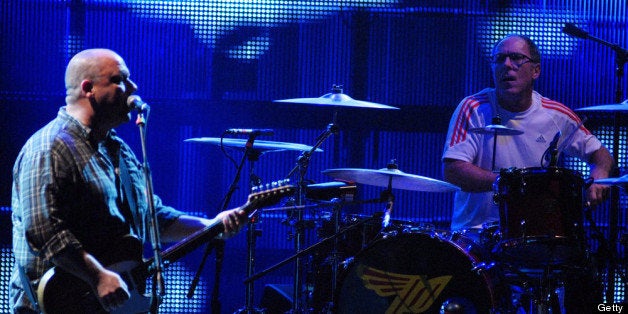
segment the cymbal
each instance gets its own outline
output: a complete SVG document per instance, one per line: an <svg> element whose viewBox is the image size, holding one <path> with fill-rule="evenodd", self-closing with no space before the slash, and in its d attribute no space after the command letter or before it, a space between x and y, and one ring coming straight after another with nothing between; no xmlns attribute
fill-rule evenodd
<svg viewBox="0 0 628 314"><path fill-rule="evenodd" d="M615 178L616 177L610 178L609 178L594 180L594 183L605 185L623 185L628 184L628 174L621 177Z"/></svg>
<svg viewBox="0 0 628 314"><path fill-rule="evenodd" d="M279 100L274 100L274 102L280 102L298 104L306 104L324 106L358 107L359 108L388 109L399 109L399 108L382 104L357 100L356 100L347 95L340 92L335 91L316 98L299 98Z"/></svg>
<svg viewBox="0 0 628 314"><path fill-rule="evenodd" d="M306 145L293 143L256 140L253 144L253 149L265 152L294 151L310 151L314 147ZM222 138L222 145L227 147L240 148L244 150L247 140L245 139ZM207 143L208 144L221 145L221 138L213 137L202 137L200 138L194 138L186 139L185 142ZM323 152L323 150L317 147L316 152Z"/></svg>
<svg viewBox="0 0 628 314"><path fill-rule="evenodd" d="M576 109L574 110L577 111L598 112L628 112L628 103L623 102L625 103L615 104L609 104L593 106Z"/></svg>
<svg viewBox="0 0 628 314"><path fill-rule="evenodd" d="M388 187L391 180L391 188L416 191L431 192L446 192L459 190L458 186L442 181L422 176L405 173L397 169L392 169L384 168L377 170L371 169L349 168L339 168L335 169L328 169L321 172L336 179L381 187Z"/></svg>
<svg viewBox="0 0 628 314"><path fill-rule="evenodd" d="M508 135L519 135L524 133L523 131L510 128L502 125L496 124L490 124L492 125L487 125L483 127L472 128L468 130L470 131L468 132L479 134L485 134Z"/></svg>

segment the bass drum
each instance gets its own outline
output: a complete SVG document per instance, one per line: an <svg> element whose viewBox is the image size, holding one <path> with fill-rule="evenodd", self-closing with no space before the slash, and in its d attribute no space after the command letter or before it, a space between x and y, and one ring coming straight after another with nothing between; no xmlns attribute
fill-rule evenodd
<svg viewBox="0 0 628 314"><path fill-rule="evenodd" d="M488 261L482 261L482 251L471 241L462 234L412 233L404 233L378 240L358 254L343 274L337 292L335 308L337 313L440 313L442 309L460 309L465 313L489 313L493 310L502 308L501 304L507 300L505 293L509 289L498 287L498 274Z"/></svg>

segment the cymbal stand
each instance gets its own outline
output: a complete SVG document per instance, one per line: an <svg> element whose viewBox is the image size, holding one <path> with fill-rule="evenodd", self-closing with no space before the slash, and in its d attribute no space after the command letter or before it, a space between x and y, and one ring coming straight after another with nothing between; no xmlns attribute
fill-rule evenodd
<svg viewBox="0 0 628 314"><path fill-rule="evenodd" d="M299 169L297 201L296 205L300 206L304 204L305 175L307 171L312 154L316 151L329 136L338 133L338 128L335 123L337 114L335 111L332 123L329 124L325 131L318 136L316 144L308 151L305 151L298 157L296 166L292 169L286 177L287 179ZM293 304L292 313L298 313L302 312L301 305L301 294L302 281L301 268L302 268L300 255L298 254L305 242L305 237L303 215L303 211L297 211L296 223L295 221L296 231L294 235L295 245L295 251L297 255L295 259L293 291Z"/></svg>
<svg viewBox="0 0 628 314"><path fill-rule="evenodd" d="M495 129L494 132L494 136L493 140L494 140L493 144L492 161L491 171L495 171L496 152L497 146L497 140L498 136L497 129ZM492 118L492 124L497 125L495 124L501 125L501 118L498 114L496 116Z"/></svg>
<svg viewBox="0 0 628 314"><path fill-rule="evenodd" d="M628 59L628 50L617 45L591 35L584 31L574 26L570 26L568 30L562 30L571 35L585 39L589 39L593 41L609 47L615 51L615 71L616 81L614 99L615 103L621 103L623 96L622 85L623 69ZM617 243L619 223L619 188L613 185L611 188L610 200L611 204L609 222L610 229L609 234L609 246L613 252L617 252ZM618 160L619 156L619 129L621 125L621 117L619 112L614 112L613 139L613 157L616 164L609 176L618 178L619 174ZM614 254L607 255L608 277L606 292L606 302L614 302L614 293L615 277L617 262Z"/></svg>
<svg viewBox="0 0 628 314"><path fill-rule="evenodd" d="M394 203L394 196L392 193L392 181L394 177L390 176L388 182L388 186L386 190L382 192L381 197L382 200L386 199L386 207L383 218L382 223L382 230L384 230L388 227L390 223L390 219ZM395 160L391 160L387 167L389 169L398 169L398 167Z"/></svg>
<svg viewBox="0 0 628 314"><path fill-rule="evenodd" d="M338 267L340 260L340 254L338 251L338 237L333 237L333 243L332 250L330 254L332 258L331 263L331 290L330 298L329 302L325 311L332 314L333 306L335 302L334 297L337 285ZM342 206L342 201L338 198L334 198L330 201L333 205L334 234L338 234L340 231L340 214Z"/></svg>

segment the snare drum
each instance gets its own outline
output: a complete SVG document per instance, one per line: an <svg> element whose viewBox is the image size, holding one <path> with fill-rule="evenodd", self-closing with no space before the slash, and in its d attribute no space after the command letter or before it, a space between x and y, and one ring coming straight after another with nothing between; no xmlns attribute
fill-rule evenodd
<svg viewBox="0 0 628 314"><path fill-rule="evenodd" d="M381 238L359 253L343 273L337 292L335 308L337 313L438 313L449 305L462 307L464 313L488 313L501 307L507 300L507 289L500 288L497 272L481 259L481 250L476 250L472 241L457 233L452 235L433 232L404 232L391 237Z"/></svg>
<svg viewBox="0 0 628 314"><path fill-rule="evenodd" d="M583 201L584 181L578 172L561 168L551 167L549 168L534 168L508 169L502 170L495 184L495 200L499 206L501 240L496 248L499 257L508 262L526 265L542 265L570 263L582 257L584 248L583 209Z"/></svg>

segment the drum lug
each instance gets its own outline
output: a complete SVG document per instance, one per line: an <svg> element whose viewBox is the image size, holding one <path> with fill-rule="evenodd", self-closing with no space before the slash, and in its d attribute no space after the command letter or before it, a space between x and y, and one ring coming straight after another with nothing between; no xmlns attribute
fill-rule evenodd
<svg viewBox="0 0 628 314"><path fill-rule="evenodd" d="M494 262L487 263L485 262L479 262L481 263L476 263L471 270L479 274L480 274L485 271L487 271L491 269L496 266L496 263Z"/></svg>
<svg viewBox="0 0 628 314"><path fill-rule="evenodd" d="M354 259L354 257L350 257L348 258L347 258L343 261L339 263L339 267L340 265L344 271L345 270L348 269L351 264L353 263Z"/></svg>

